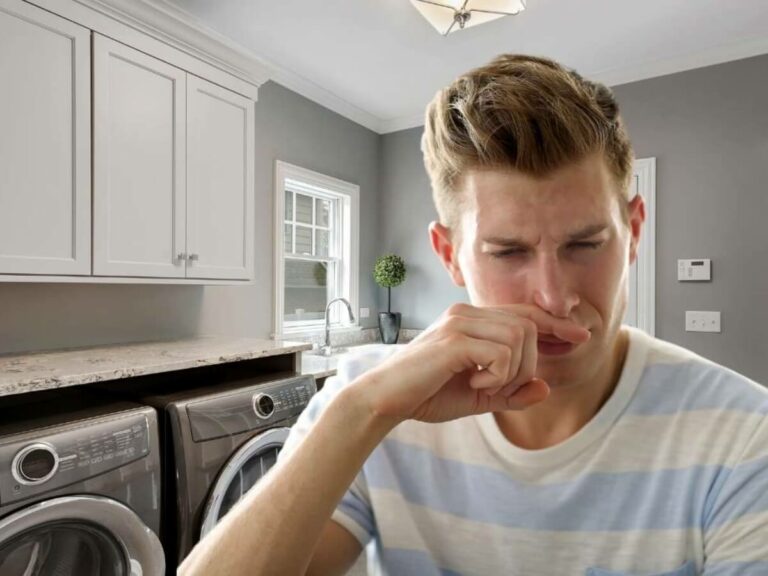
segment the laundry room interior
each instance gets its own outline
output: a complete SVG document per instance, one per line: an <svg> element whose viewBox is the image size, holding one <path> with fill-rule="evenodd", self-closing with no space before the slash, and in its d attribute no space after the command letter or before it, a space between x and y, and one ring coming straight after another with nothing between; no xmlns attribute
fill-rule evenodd
<svg viewBox="0 0 768 576"><path fill-rule="evenodd" d="M768 575L768 490L768 339L768 3L763 0L581 0L347 0L334 2L237 0L0 0L0 576L328 575L399 574ZM567 499L599 485L608 499L592 510ZM613 435L622 434L625 455L612 457ZM651 505L664 485L668 500L663 513Z"/></svg>

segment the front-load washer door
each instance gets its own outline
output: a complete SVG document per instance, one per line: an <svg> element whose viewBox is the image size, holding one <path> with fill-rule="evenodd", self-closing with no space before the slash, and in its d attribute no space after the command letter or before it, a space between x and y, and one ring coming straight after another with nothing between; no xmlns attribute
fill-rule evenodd
<svg viewBox="0 0 768 576"><path fill-rule="evenodd" d="M5 576L162 576L165 568L164 554L158 538L133 511L117 501L97 496L69 496L52 499L35 504L0 519L0 575Z"/></svg>
<svg viewBox="0 0 768 576"><path fill-rule="evenodd" d="M210 532L218 522L267 471L276 463L278 454L288 437L291 428L284 427L267 430L255 436L238 449L221 471L207 501L203 515L200 538Z"/></svg>

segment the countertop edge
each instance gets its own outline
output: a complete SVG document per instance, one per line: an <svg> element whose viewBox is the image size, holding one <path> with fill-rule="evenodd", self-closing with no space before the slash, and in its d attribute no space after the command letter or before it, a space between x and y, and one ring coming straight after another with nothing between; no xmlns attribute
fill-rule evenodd
<svg viewBox="0 0 768 576"><path fill-rule="evenodd" d="M92 372L58 376L25 378L21 374L18 381L12 383L0 384L0 397L9 396L31 392L75 386L139 376L163 373L201 367L302 352L312 348L311 344L295 342L279 348L267 349L255 349L251 351L237 352L229 354L220 354L212 357L188 358L144 365L128 366L103 370L96 368Z"/></svg>

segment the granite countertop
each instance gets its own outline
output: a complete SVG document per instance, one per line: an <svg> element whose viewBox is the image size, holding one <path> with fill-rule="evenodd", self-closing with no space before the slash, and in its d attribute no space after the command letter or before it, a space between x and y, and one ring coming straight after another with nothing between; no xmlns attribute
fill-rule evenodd
<svg viewBox="0 0 768 576"><path fill-rule="evenodd" d="M299 352L311 349L310 343L250 338L237 338L213 336L205 336L189 339L105 346L9 355L0 355L0 396L4 396L137 376L226 363Z"/></svg>

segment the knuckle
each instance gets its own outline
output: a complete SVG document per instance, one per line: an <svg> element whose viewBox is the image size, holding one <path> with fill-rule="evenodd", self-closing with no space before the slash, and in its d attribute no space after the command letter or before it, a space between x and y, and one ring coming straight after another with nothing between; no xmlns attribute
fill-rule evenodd
<svg viewBox="0 0 768 576"><path fill-rule="evenodd" d="M448 332L444 337L444 341L446 345L450 347L457 346L461 344L463 339L460 333L454 332Z"/></svg>
<svg viewBox="0 0 768 576"><path fill-rule="evenodd" d="M508 332L508 338L511 343L515 345L521 344L524 340L525 336L525 332L524 328L518 325L510 325Z"/></svg>
<svg viewBox="0 0 768 576"><path fill-rule="evenodd" d="M458 332L460 328L461 322L460 318L457 316L450 316L445 319L443 325L445 330L449 332Z"/></svg>
<svg viewBox="0 0 768 576"><path fill-rule="evenodd" d="M513 352L511 348L507 346L500 347L498 355L499 359L505 367L509 367L512 361L513 356Z"/></svg>
<svg viewBox="0 0 768 576"><path fill-rule="evenodd" d="M465 303L453 303L446 311L449 316L457 316L466 313L468 309L468 305Z"/></svg>

